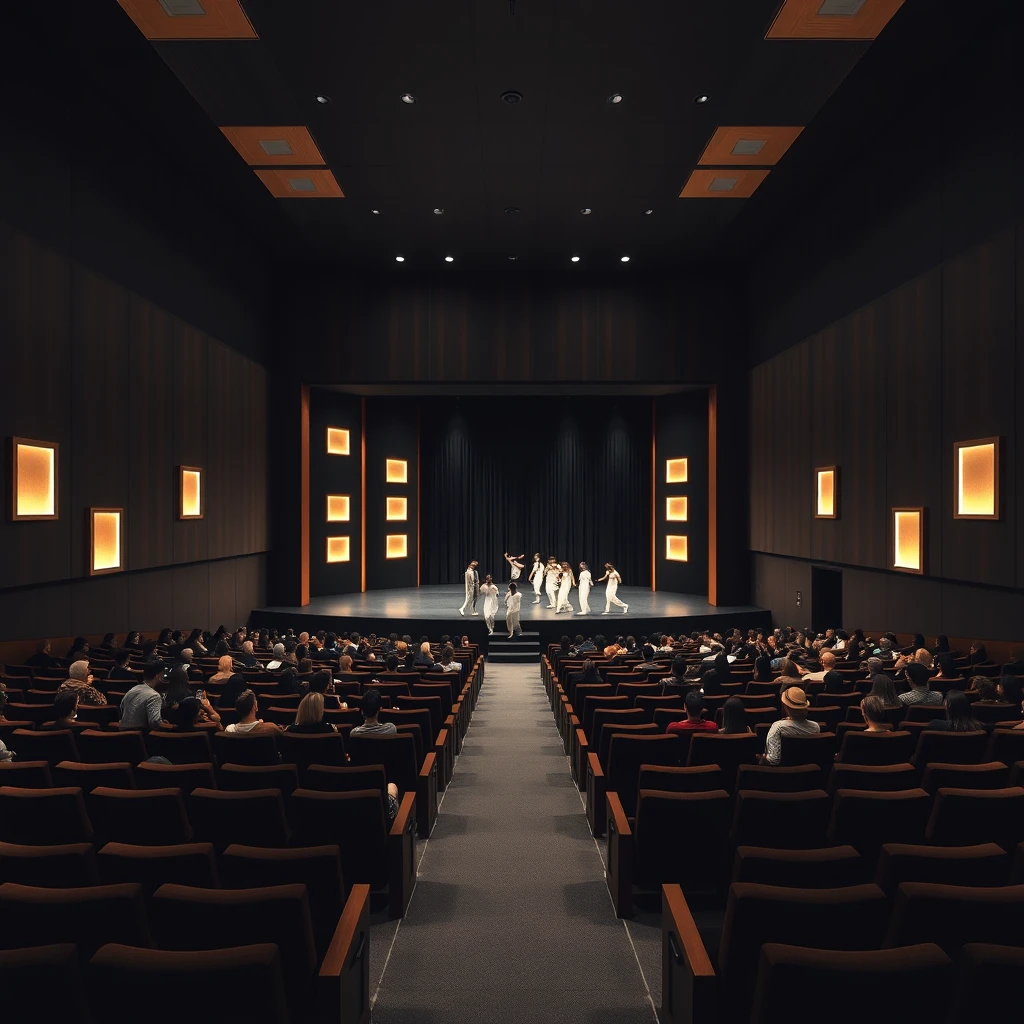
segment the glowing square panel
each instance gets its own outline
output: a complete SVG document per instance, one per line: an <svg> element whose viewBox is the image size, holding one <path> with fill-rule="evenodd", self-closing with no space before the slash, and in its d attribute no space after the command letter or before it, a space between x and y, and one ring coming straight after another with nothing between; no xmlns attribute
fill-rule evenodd
<svg viewBox="0 0 1024 1024"><path fill-rule="evenodd" d="M57 487L58 444L18 438L12 438L12 519L17 520L45 520L58 518Z"/></svg>
<svg viewBox="0 0 1024 1024"><path fill-rule="evenodd" d="M999 438L987 438L978 440L958 442L954 445L955 457L955 477L954 518L983 519L999 519L998 475L999 455Z"/></svg>
<svg viewBox="0 0 1024 1024"><path fill-rule="evenodd" d="M348 522L350 519L350 496L346 495L327 495L327 522Z"/></svg>
<svg viewBox="0 0 1024 1024"><path fill-rule="evenodd" d="M179 487L180 499L179 518L183 520L188 519L201 519L204 515L202 500L201 468L181 466L180 471Z"/></svg>
<svg viewBox="0 0 1024 1024"><path fill-rule="evenodd" d="M387 497L386 502L386 520L391 521L406 521L408 517L408 499L404 497Z"/></svg>
<svg viewBox="0 0 1024 1024"><path fill-rule="evenodd" d="M327 453L334 455L342 455L346 456L350 454L350 431L346 429L331 427L327 427Z"/></svg>
<svg viewBox="0 0 1024 1024"><path fill-rule="evenodd" d="M90 575L95 575L119 571L123 568L122 563L121 525L123 509L109 509L93 508L89 510L90 516L90 562L89 567Z"/></svg>
<svg viewBox="0 0 1024 1024"><path fill-rule="evenodd" d="M688 481L688 458L666 459L666 483L684 483Z"/></svg>
<svg viewBox="0 0 1024 1024"><path fill-rule="evenodd" d="M923 508L905 509L893 508L894 549L893 568L923 574Z"/></svg>
<svg viewBox="0 0 1024 1024"><path fill-rule="evenodd" d="M344 198L344 194L333 173L328 168L305 168L299 169L264 168L253 171L275 198Z"/></svg>
<svg viewBox="0 0 1024 1024"><path fill-rule="evenodd" d="M688 561L688 537L685 535L668 535L666 538L666 559L674 561Z"/></svg>
<svg viewBox="0 0 1024 1024"><path fill-rule="evenodd" d="M120 5L148 40L191 40L256 39L257 35L243 10L238 0L117 0Z"/></svg>
<svg viewBox="0 0 1024 1024"><path fill-rule="evenodd" d="M693 170L679 194L679 198L749 198L769 174L769 169L757 169L742 167L731 167L723 170L699 168Z"/></svg>
<svg viewBox="0 0 1024 1024"><path fill-rule="evenodd" d="M815 518L838 518L838 473L836 467L823 467L816 469L816 487Z"/></svg>
<svg viewBox="0 0 1024 1024"><path fill-rule="evenodd" d="M757 127L719 126L714 132L698 162L703 165L720 167L734 165L752 165L762 167L776 164L804 129L798 126L761 126Z"/></svg>
<svg viewBox="0 0 1024 1024"><path fill-rule="evenodd" d="M408 482L408 464L406 460L386 459L386 483L399 483L404 484Z"/></svg>
<svg viewBox="0 0 1024 1024"><path fill-rule="evenodd" d="M249 164L261 166L278 165L307 166L322 165L326 162L305 125L294 126L240 127L221 127L221 131L236 150Z"/></svg>
<svg viewBox="0 0 1024 1024"><path fill-rule="evenodd" d="M327 537L327 554L326 561L329 563L346 562L350 561L350 536Z"/></svg>
<svg viewBox="0 0 1024 1024"><path fill-rule="evenodd" d="M406 534L398 535L387 535L386 540L386 559L395 559L406 558L408 554L408 538Z"/></svg>
<svg viewBox="0 0 1024 1024"><path fill-rule="evenodd" d="M684 496L666 498L666 521L687 521L688 517L688 498Z"/></svg>

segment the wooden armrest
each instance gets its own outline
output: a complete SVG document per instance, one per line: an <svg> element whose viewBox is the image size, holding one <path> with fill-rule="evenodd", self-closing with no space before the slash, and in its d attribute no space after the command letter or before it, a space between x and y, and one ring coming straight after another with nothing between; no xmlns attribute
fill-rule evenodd
<svg viewBox="0 0 1024 1024"><path fill-rule="evenodd" d="M435 753L431 751L425 757L417 779L416 811L419 838L428 838L436 819L437 811L437 766Z"/></svg>
<svg viewBox="0 0 1024 1024"><path fill-rule="evenodd" d="M370 939L369 916L370 885L356 883L352 888L327 952L319 969L317 983L317 1020L324 1022L358 1022L362 1024L369 1021L369 945Z"/></svg>
<svg viewBox="0 0 1024 1024"><path fill-rule="evenodd" d="M662 888L662 1003L660 1018L663 1024L714 1024L716 1017L717 978L679 884L664 884Z"/></svg>
<svg viewBox="0 0 1024 1024"><path fill-rule="evenodd" d="M606 792L608 840L608 852L606 878L617 917L622 918L632 917L633 839L629 823L617 792Z"/></svg>
<svg viewBox="0 0 1024 1024"><path fill-rule="evenodd" d="M589 744L585 734L582 728L577 728L575 733L576 737L576 756L575 765L576 783L578 789L585 790L586 786L586 768L589 752Z"/></svg>
<svg viewBox="0 0 1024 1024"><path fill-rule="evenodd" d="M586 815L593 835L597 838L604 836L607 811L605 797L606 778L596 755L592 752L587 754L586 807Z"/></svg>
<svg viewBox="0 0 1024 1024"><path fill-rule="evenodd" d="M417 824L415 814L416 794L406 793L402 798L397 815L389 833L388 844L389 890L389 918L394 919L403 917L409 902L415 882L415 836Z"/></svg>

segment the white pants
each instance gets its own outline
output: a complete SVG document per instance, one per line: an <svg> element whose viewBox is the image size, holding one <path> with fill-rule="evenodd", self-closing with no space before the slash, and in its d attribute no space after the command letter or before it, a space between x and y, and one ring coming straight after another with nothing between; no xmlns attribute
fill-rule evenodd
<svg viewBox="0 0 1024 1024"><path fill-rule="evenodd" d="M557 593L558 593L556 585L553 580L546 588L546 592L549 600L548 608L555 608L556 604Z"/></svg>
<svg viewBox="0 0 1024 1024"><path fill-rule="evenodd" d="M558 592L556 612L567 611L572 612L573 609L569 601L569 597L570 587L566 586L560 588Z"/></svg>
<svg viewBox="0 0 1024 1024"><path fill-rule="evenodd" d="M465 600L459 611L464 614L467 608L472 604L473 614L476 614L476 609L477 595L473 586L466 583L465 592Z"/></svg>
<svg viewBox="0 0 1024 1024"><path fill-rule="evenodd" d="M617 597L617 583L614 584L609 582L606 589L606 612L610 611L610 606L613 604L619 607L625 608L626 604Z"/></svg>
<svg viewBox="0 0 1024 1024"><path fill-rule="evenodd" d="M544 580L543 579L543 573L539 573L534 576L533 583L533 587L536 599L534 603L538 603L540 599Z"/></svg>
<svg viewBox="0 0 1024 1024"><path fill-rule="evenodd" d="M485 622L489 631L493 632L495 624L495 620L497 611L497 607L491 608L485 603L484 614Z"/></svg>
<svg viewBox="0 0 1024 1024"><path fill-rule="evenodd" d="M510 637L514 634L521 634L520 617L520 612L513 612L509 611L506 615L506 624Z"/></svg>
<svg viewBox="0 0 1024 1024"><path fill-rule="evenodd" d="M589 603L590 584L580 584L579 589L580 612L583 614L587 614L590 612Z"/></svg>

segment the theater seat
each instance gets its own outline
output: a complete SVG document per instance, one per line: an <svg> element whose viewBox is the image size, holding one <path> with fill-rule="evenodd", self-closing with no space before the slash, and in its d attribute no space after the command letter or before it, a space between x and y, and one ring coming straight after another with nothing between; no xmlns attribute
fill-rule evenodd
<svg viewBox="0 0 1024 1024"><path fill-rule="evenodd" d="M296 765L291 763L276 765L258 766L235 764L226 764L221 767L218 774L221 789L228 791L240 791L262 789L279 789L286 800L299 785L299 778Z"/></svg>
<svg viewBox="0 0 1024 1024"><path fill-rule="evenodd" d="M70 730L39 731L23 729L15 729L7 742L8 746L17 752L19 759L34 761L46 761L51 767L62 761L79 761L79 755L74 733Z"/></svg>
<svg viewBox="0 0 1024 1024"><path fill-rule="evenodd" d="M930 843L938 845L970 845L993 841L1008 851L1024 840L1024 788L1013 787L1004 789L982 790L950 788L939 788L929 820L924 837Z"/></svg>
<svg viewBox="0 0 1024 1024"><path fill-rule="evenodd" d="M731 834L732 846L759 846L790 849L809 849L825 846L825 833L832 802L824 791L818 790L790 793L782 793L740 790L736 795L735 810Z"/></svg>
<svg viewBox="0 0 1024 1024"><path fill-rule="evenodd" d="M93 828L86 811L82 790L77 787L65 787L46 789L26 789L8 786L0 789L0 840L30 845L92 842Z"/></svg>
<svg viewBox="0 0 1024 1024"><path fill-rule="evenodd" d="M97 786L88 798L89 812L101 841L157 846L173 843L184 843L192 840L192 829L186 813L181 791L175 787L149 790L131 790Z"/></svg>
<svg viewBox="0 0 1024 1024"><path fill-rule="evenodd" d="M77 738L81 761L93 763L127 762L135 766L145 760L149 755L142 730L107 731L96 729L88 729L80 732Z"/></svg>
<svg viewBox="0 0 1024 1024"><path fill-rule="evenodd" d="M833 766L829 779L828 791L833 794L840 789L869 790L879 792L888 792L919 788L919 774L917 769L909 763L890 765L863 765L838 763Z"/></svg>
<svg viewBox="0 0 1024 1024"><path fill-rule="evenodd" d="M310 734L298 734L285 732L277 738L277 744L283 762L296 766L301 777L311 764L335 765L341 766L346 764L344 736L340 733Z"/></svg>
<svg viewBox="0 0 1024 1024"><path fill-rule="evenodd" d="M1024 761L1024 730L996 728L992 731L983 761L997 761L1010 765L1020 761Z"/></svg>
<svg viewBox="0 0 1024 1024"><path fill-rule="evenodd" d="M172 764L181 765L200 763L212 763L214 759L208 731L200 731L181 733L155 729L146 736L146 746L150 756L161 756L167 758Z"/></svg>
<svg viewBox="0 0 1024 1024"><path fill-rule="evenodd" d="M722 769L727 789L732 793L739 766L756 764L756 756L759 751L759 738L753 734L720 734L702 733L694 736L691 741L687 763L691 766L709 764L716 764Z"/></svg>
<svg viewBox="0 0 1024 1024"><path fill-rule="evenodd" d="M984 1021L998 1021L1015 1014L1011 1007L1019 1004L1020 981L1024 973L1024 949L1005 945L967 943L962 948L955 984L952 1009L948 1018L949 1024L973 1024Z"/></svg>
<svg viewBox="0 0 1024 1024"><path fill-rule="evenodd" d="M783 735L781 741L780 766L800 766L808 764L818 765L822 772L830 769L835 759L836 738L834 733L823 729L818 735Z"/></svg>
<svg viewBox="0 0 1024 1024"><path fill-rule="evenodd" d="M984 755L989 742L988 734L983 730L963 732L952 732L923 730L920 735L912 762L921 770L929 763L968 764L983 763L986 759Z"/></svg>
<svg viewBox="0 0 1024 1024"><path fill-rule="evenodd" d="M815 763L790 766L750 765L740 765L737 772L735 786L736 790L756 790L768 792L800 792L821 789L823 776L821 767Z"/></svg>
<svg viewBox="0 0 1024 1024"><path fill-rule="evenodd" d="M275 736L267 733L255 734L218 732L213 734L212 741L214 754L219 764L273 765L281 763Z"/></svg>
<svg viewBox="0 0 1024 1024"><path fill-rule="evenodd" d="M984 764L968 765L930 763L926 766L922 778L921 787L933 795L941 788L990 789L1001 789L1009 786L1009 767L1001 762L989 762Z"/></svg>
<svg viewBox="0 0 1024 1024"><path fill-rule="evenodd" d="M59 786L79 786L87 796L99 786L129 789L135 789L135 783L131 764L127 762L113 763L94 763L62 761L53 768L54 783Z"/></svg>
<svg viewBox="0 0 1024 1024"><path fill-rule="evenodd" d="M945 847L892 843L884 843L880 849L874 881L891 897L895 894L900 883L908 881L955 885L967 882L977 886L999 886L1005 884L1009 867L1009 855L998 845L991 843L968 846Z"/></svg>
<svg viewBox="0 0 1024 1024"><path fill-rule="evenodd" d="M138 949L122 944L105 944L90 961L87 984L91 1005L98 1010L104 1024L139 1024L141 1007L145 1007L145 1020L151 1024L177 1024L195 1018L199 1006L204 1019L211 1021L244 1021L248 1024L290 1024L279 950L276 944L266 943L195 952Z"/></svg>
<svg viewBox="0 0 1024 1024"><path fill-rule="evenodd" d="M359 790L377 789L384 799L387 787L384 765L369 765L342 767L335 766L311 765L306 774L304 789L323 791L348 792Z"/></svg>
<svg viewBox="0 0 1024 1024"><path fill-rule="evenodd" d="M788 850L740 845L736 851L731 881L802 888L834 888L870 882L870 866L851 845L804 850Z"/></svg>
<svg viewBox="0 0 1024 1024"><path fill-rule="evenodd" d="M277 789L249 790L237 792L196 788L189 798L188 811L197 840L211 842L219 851L234 843L265 847L283 847L288 845L290 837L281 791Z"/></svg>
<svg viewBox="0 0 1024 1024"><path fill-rule="evenodd" d="M135 766L135 774L136 784L139 789L154 789L170 787L176 787L181 790L183 797L188 797L196 787L215 788L216 782L212 763L207 762L174 764L167 765L145 761Z"/></svg>
<svg viewBox="0 0 1024 1024"><path fill-rule="evenodd" d="M948 981L953 963L936 944L922 944L894 950L848 951L841 952L772 943L762 946L750 1024L820 1024L823 1018L822 1007L826 1006L829 1024L903 1024L912 1020L942 1020L948 1004Z"/></svg>
<svg viewBox="0 0 1024 1024"><path fill-rule="evenodd" d="M876 732L868 732L861 730L849 730L843 737L836 763L859 765L893 765L909 762L914 752L914 737L908 731Z"/></svg>
<svg viewBox="0 0 1024 1024"><path fill-rule="evenodd" d="M89 843L79 843L56 845L23 845L0 842L0 881L32 886L67 888L95 885L99 883L93 845Z"/></svg>
<svg viewBox="0 0 1024 1024"><path fill-rule="evenodd" d="M851 844L867 859L874 861L882 844L888 842L916 843L922 841L931 805L931 798L924 790L918 789L889 792L877 792L841 789L836 792L827 837L831 844Z"/></svg>
<svg viewBox="0 0 1024 1024"><path fill-rule="evenodd" d="M104 884L136 882L143 886L144 895L149 897L164 883L216 888L220 885L211 843L185 843L162 846L145 846L111 842L98 851L96 858L100 876Z"/></svg>
<svg viewBox="0 0 1024 1024"><path fill-rule="evenodd" d="M93 1024L95 1019L89 1010L83 980L83 975L75 945L70 942L0 951L0 991L4 992L5 1014L12 1022L19 1019L15 1007L19 1000L45 1002L45 1008L40 1007L26 1019L47 1019L67 1024Z"/></svg>
<svg viewBox="0 0 1024 1024"><path fill-rule="evenodd" d="M724 776L716 765L688 767L649 765L643 765L640 770L638 780L638 791L651 790L666 792L705 792L724 789Z"/></svg>

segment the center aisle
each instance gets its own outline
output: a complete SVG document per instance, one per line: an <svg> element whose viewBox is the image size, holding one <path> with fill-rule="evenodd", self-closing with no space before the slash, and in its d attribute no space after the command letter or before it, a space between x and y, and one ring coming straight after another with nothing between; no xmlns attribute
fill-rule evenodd
<svg viewBox="0 0 1024 1024"><path fill-rule="evenodd" d="M374 1024L509 1021L628 1024L650 1024L657 1019L628 935L612 910L601 861L555 729L536 665L488 665L485 683L453 778L421 863L417 887L396 938L373 1009Z"/></svg>

